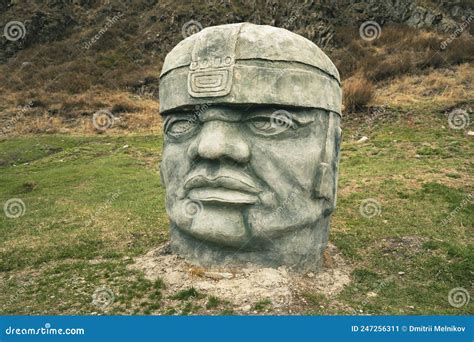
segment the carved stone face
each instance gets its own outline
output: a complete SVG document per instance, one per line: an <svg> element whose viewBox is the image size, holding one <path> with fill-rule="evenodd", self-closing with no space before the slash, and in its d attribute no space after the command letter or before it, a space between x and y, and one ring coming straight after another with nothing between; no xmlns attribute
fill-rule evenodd
<svg viewBox="0 0 474 342"><path fill-rule="evenodd" d="M167 191L166 201L168 213L175 229L196 242L244 251L257 251L262 248L272 248L277 240L283 237L298 237L297 230L312 229L316 222L326 216L333 208L333 200L322 197L320 189L321 163L325 157L327 137L335 139L335 126L331 125L332 132L328 132L330 116L326 111L317 109L286 109L268 106L247 108L218 105L206 107L198 113L181 111L167 115L165 119L165 143L161 169L163 181ZM337 153L339 136L330 145ZM332 188L335 184L335 175L329 179ZM293 247L300 248L297 241Z"/></svg>
<svg viewBox="0 0 474 342"><path fill-rule="evenodd" d="M183 41L168 55L162 70L160 89L160 105L164 120L165 141L160 173L166 190L166 207L171 220L171 240L173 250L195 263L203 265L244 264L249 262L269 266L288 265L303 269L317 269L327 242L330 216L335 206L335 201L340 138L340 85L337 71L327 57L315 45L301 37L282 29L248 24L236 24L209 28ZM282 44L280 51L271 42ZM271 63L264 61L272 58L277 60Z"/></svg>

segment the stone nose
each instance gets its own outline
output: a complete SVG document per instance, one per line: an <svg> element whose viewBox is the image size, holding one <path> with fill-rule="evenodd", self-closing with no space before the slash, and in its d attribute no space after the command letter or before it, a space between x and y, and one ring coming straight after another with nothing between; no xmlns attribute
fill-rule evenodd
<svg viewBox="0 0 474 342"><path fill-rule="evenodd" d="M245 163L249 161L250 157L250 148L238 128L238 123L219 121L218 120L205 122L198 135L188 149L188 155L193 160L200 158L204 159L215 160L226 158L239 163Z"/></svg>

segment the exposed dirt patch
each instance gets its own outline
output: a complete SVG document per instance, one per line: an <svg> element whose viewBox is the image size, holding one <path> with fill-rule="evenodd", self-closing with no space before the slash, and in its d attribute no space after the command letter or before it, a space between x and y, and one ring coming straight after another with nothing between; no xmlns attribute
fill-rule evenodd
<svg viewBox="0 0 474 342"><path fill-rule="evenodd" d="M242 268L199 268L188 264L185 260L170 252L169 244L165 244L136 259L131 268L140 270L145 273L145 277L151 280L162 279L166 286L163 297L170 297L181 291L192 288L209 296L214 296L224 301L230 302L236 312L248 313L259 303L265 302L271 303L267 312L287 314L300 312L304 310L306 301L302 297L305 292L318 293L330 299L338 294L350 280L351 267L346 263L341 254L335 246L329 245L324 255L324 268L318 273L298 274L285 267L273 268L263 268L252 265Z"/></svg>
<svg viewBox="0 0 474 342"><path fill-rule="evenodd" d="M423 243L428 239L423 237L417 236L406 236L402 237L385 238L381 240L381 249L384 255L391 255L400 258L405 258L413 256L419 253L422 249Z"/></svg>

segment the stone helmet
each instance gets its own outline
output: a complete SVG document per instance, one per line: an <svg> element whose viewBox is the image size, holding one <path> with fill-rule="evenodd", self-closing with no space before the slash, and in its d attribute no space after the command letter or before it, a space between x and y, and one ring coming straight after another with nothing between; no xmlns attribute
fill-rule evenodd
<svg viewBox="0 0 474 342"><path fill-rule="evenodd" d="M257 25L249 23L240 23L209 27L183 40L166 56L160 76L160 112L165 115L170 111L188 108L193 108L197 105L209 104L241 104L274 105L319 108L341 115L341 87L339 74L335 66L324 52L308 39L284 29L265 25Z"/></svg>

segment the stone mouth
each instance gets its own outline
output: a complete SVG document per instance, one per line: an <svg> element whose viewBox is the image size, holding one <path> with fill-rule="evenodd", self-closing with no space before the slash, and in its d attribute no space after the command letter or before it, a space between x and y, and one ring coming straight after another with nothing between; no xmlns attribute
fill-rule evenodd
<svg viewBox="0 0 474 342"><path fill-rule="evenodd" d="M215 203L238 204L253 204L258 202L259 200L255 193L251 193L239 190L232 189L221 187L198 187L200 188L195 188L189 191L189 195L188 195L191 200L195 200L203 202Z"/></svg>
<svg viewBox="0 0 474 342"><path fill-rule="evenodd" d="M185 183L184 189L189 191L189 190L197 188L221 188L245 192L252 194L258 194L260 190L251 179L240 177L233 177L222 175L216 177L210 178L202 175L198 175L188 179Z"/></svg>

